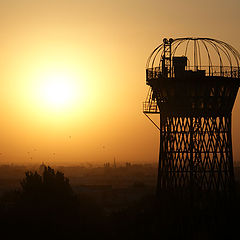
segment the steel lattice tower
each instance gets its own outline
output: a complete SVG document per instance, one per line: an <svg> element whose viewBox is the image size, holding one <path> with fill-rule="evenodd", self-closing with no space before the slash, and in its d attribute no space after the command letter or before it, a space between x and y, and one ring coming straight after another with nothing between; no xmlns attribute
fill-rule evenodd
<svg viewBox="0 0 240 240"><path fill-rule="evenodd" d="M180 38L176 39L164 39L162 44L157 47L152 53L147 61L146 72L146 82L150 87L146 102L144 102L144 114L160 114L160 147L158 181L157 191L166 190L189 189L193 189L220 191L230 191L234 184L233 159L232 151L231 128L231 116L233 107L238 91L240 80L240 56L236 49L229 45L221 41L208 38Z"/></svg>

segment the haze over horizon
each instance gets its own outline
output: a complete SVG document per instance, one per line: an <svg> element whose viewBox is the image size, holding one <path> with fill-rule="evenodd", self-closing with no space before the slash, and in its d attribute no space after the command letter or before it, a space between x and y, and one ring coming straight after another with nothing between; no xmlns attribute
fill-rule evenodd
<svg viewBox="0 0 240 240"><path fill-rule="evenodd" d="M222 1L206 1L174 0L167 4L161 0L135 0L129 1L91 0L87 1L79 0L0 0L0 27L1 31L0 46L1 53L0 61L1 92L0 96L1 110L1 119L0 164L12 163L17 164L25 163L76 164L84 162L112 162L114 158L121 162L158 162L159 147L159 133L142 112L142 103L145 99L148 88L145 83L145 65L149 55L161 43L163 38L192 37L208 37L221 40L231 45L240 51L240 33L238 29L240 22L239 16L240 2L236 0ZM234 161L240 161L240 131L239 127L240 117L240 100L238 94L233 111L233 143Z"/></svg>

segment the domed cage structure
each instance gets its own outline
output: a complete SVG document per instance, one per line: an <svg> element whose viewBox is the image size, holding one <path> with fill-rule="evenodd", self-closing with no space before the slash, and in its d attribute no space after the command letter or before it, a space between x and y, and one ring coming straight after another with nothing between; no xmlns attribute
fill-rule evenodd
<svg viewBox="0 0 240 240"><path fill-rule="evenodd" d="M158 192L164 189L173 190L190 187L205 190L228 191L232 189L234 184L231 132L231 114L238 90L240 81L240 55L236 49L224 42L209 38L186 38L168 39L164 38L162 44L155 49L147 60L146 71L146 84L150 86L149 92L143 106L143 112L146 114L160 114L160 149L158 183Z"/></svg>

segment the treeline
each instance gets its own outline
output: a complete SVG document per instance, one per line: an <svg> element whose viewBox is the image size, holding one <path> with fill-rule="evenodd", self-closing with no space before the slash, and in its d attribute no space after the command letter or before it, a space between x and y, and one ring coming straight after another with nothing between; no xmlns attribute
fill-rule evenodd
<svg viewBox="0 0 240 240"><path fill-rule="evenodd" d="M50 239L64 238L69 239L92 239L96 238L109 239L191 239L233 239L238 232L240 205L239 187L233 196L229 197L204 193L199 193L195 197L193 202L192 197L186 195L182 197L167 193L163 193L157 198L154 196L146 196L140 200L130 204L126 207L110 213L105 211L104 207L100 205L91 198L83 194L76 194L72 189L68 179L64 175L64 174L49 167L46 167L41 175L36 172L26 172L25 177L20 183L21 189L5 193L1 199L0 204L0 211L1 217L0 221L1 231L1 236L6 235L9 240L13 237L21 237L33 239L39 238Z"/></svg>
<svg viewBox="0 0 240 240"><path fill-rule="evenodd" d="M58 171L56 172L50 167L45 167L42 175L40 175L36 172L26 172L25 178L20 182L21 186L21 190L8 192L1 199L1 220L0 224L4 233L5 234L10 237L15 235L19 236L21 235L27 237L31 236L32 238L41 236L46 238L51 236L54 237L72 237L76 234L81 234L84 240L88 237L94 237L95 233L101 231L100 224L102 221L102 216L101 209L89 199L84 196L80 197L75 194L72 189L67 178L64 177L64 174ZM94 229L97 232L91 231Z"/></svg>

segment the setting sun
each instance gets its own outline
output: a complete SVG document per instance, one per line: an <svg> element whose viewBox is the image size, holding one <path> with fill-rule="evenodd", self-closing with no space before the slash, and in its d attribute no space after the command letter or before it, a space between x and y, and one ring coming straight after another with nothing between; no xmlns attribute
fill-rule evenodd
<svg viewBox="0 0 240 240"><path fill-rule="evenodd" d="M71 76L64 75L60 73L52 73L45 77L44 77L41 88L39 90L40 96L45 104L52 108L63 108L67 107L73 103L79 93L79 89L76 88L76 83L74 83L74 78L73 80Z"/></svg>
<svg viewBox="0 0 240 240"><path fill-rule="evenodd" d="M83 107L84 103L87 97L86 88L86 84L83 77L77 72L70 68L64 67L61 68L59 67L54 68L48 67L41 72L37 71L37 74L33 74L31 77L33 80L29 90L32 94L32 98L35 102L34 106L43 113L49 113L52 115L54 112L63 114L72 112L76 112L77 108L79 104Z"/></svg>

